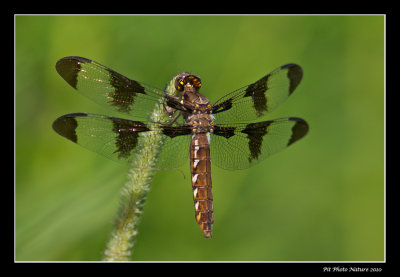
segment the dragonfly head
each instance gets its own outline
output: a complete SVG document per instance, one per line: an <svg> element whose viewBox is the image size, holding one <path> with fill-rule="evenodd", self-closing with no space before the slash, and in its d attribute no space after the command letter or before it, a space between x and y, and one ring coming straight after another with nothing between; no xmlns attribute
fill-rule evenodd
<svg viewBox="0 0 400 277"><path fill-rule="evenodd" d="M175 86L176 90L181 92L186 88L190 88L190 89L194 88L197 92L200 89L201 85L201 81L200 77L194 74L186 73L180 73L175 80Z"/></svg>

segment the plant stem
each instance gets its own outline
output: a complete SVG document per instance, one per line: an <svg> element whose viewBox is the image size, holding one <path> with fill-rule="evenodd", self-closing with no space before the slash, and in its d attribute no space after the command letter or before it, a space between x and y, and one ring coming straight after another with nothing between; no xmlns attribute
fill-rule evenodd
<svg viewBox="0 0 400 277"><path fill-rule="evenodd" d="M139 142L137 148L137 153L128 174L128 179L121 192L121 201L118 215L114 229L107 244L103 259L105 261L130 261L133 253L135 238L138 232L138 227L145 203L157 162L157 158L160 152L163 139L161 132L150 132L145 134ZM170 119L165 111L164 106L160 103L155 106L150 118L151 122L164 122ZM167 84L165 91L167 94L174 95L175 91L174 85L175 77ZM153 129L150 123L150 129Z"/></svg>

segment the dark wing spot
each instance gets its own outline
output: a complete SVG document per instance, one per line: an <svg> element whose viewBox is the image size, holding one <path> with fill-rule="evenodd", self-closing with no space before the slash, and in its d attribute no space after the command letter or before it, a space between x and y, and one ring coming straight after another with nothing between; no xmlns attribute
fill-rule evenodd
<svg viewBox="0 0 400 277"><path fill-rule="evenodd" d="M212 107L212 113L214 114L228 110L232 108L232 98L230 98L219 104Z"/></svg>
<svg viewBox="0 0 400 277"><path fill-rule="evenodd" d="M113 130L117 135L115 144L116 146L116 151L113 153L118 153L118 158L127 158L131 155L131 151L135 149L137 146L140 131L141 132L150 131L150 129L146 127L144 123L137 121L133 121L119 118L109 117L109 118L113 123Z"/></svg>
<svg viewBox="0 0 400 277"><path fill-rule="evenodd" d="M189 126L185 127L185 126L180 127L168 126L161 126L163 134L171 138L173 138L178 136L187 135L191 134L192 132L191 128Z"/></svg>
<svg viewBox="0 0 400 277"><path fill-rule="evenodd" d="M265 93L268 88L267 86L267 82L270 75L268 74L254 83L248 86L246 90L244 97L248 97L251 96L252 98L253 104L258 116L262 116L267 109L267 99Z"/></svg>
<svg viewBox="0 0 400 277"><path fill-rule="evenodd" d="M295 64L288 64L281 67L283 69L288 68L288 72L287 75L289 79L290 83L289 90L289 96L295 90L302 79L303 73L302 69L299 65Z"/></svg>
<svg viewBox="0 0 400 277"><path fill-rule="evenodd" d="M78 123L75 117L79 117L86 116L88 115L84 113L74 113L76 114L72 114L64 115L58 118L54 121L52 126L55 131L60 135L76 143L78 142L78 138L76 132L76 128L78 127Z"/></svg>
<svg viewBox="0 0 400 277"><path fill-rule="evenodd" d="M226 137L224 138L228 139L236 134L234 132L236 128L234 127L223 127L216 125L214 128L213 134L216 135Z"/></svg>
<svg viewBox="0 0 400 277"><path fill-rule="evenodd" d="M250 153L250 157L248 159L251 164L252 160L257 160L260 154L264 136L267 134L267 130L268 126L274 121L264 121L266 122L252 123L247 125L245 129L241 131L243 133L248 134L247 135Z"/></svg>
<svg viewBox="0 0 400 277"><path fill-rule="evenodd" d="M106 69L110 72L110 83L115 90L110 92L109 96L112 100L110 101L113 106L117 107L119 112L129 112L134 101L135 96L139 93L141 94L145 94L145 90L143 86L142 86L137 82L126 77L110 69Z"/></svg>
<svg viewBox="0 0 400 277"><path fill-rule="evenodd" d="M292 135L288 143L288 146L295 142L299 140L306 135L309 129L307 122L300 118L292 117L289 120L296 121L295 125L292 128Z"/></svg>
<svg viewBox="0 0 400 277"><path fill-rule="evenodd" d="M63 79L70 85L77 90L78 75L81 70L81 64L79 63L84 62L91 63L92 61L87 59L81 58L79 56L79 60L75 57L67 57L60 59L56 64L56 70Z"/></svg>

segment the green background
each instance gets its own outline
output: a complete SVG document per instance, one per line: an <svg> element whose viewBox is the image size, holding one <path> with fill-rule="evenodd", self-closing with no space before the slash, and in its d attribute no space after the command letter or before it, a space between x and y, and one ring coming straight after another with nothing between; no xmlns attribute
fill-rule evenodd
<svg viewBox="0 0 400 277"><path fill-rule="evenodd" d="M15 203L15 258L19 261L91 261L100 260L118 210L120 190L126 179L127 168L72 143L56 134L51 127L53 120L66 113L85 112L115 115L75 92L55 71L55 62L64 56L77 55L95 60L133 79L162 88L175 75L186 70L202 77L202 92L213 102L225 94L257 80L277 67L292 62L300 64L304 71L304 78L294 94L266 119L288 116L297 116L306 119L310 126L310 133L296 144L248 170L226 171L213 167L213 183L215 219L213 239L204 239L195 221L190 178L189 163L178 170L158 172L154 179L139 229L132 260L165 261L380 261L385 260L384 159L384 16L20 16L15 16L15 132L16 136Z"/></svg>

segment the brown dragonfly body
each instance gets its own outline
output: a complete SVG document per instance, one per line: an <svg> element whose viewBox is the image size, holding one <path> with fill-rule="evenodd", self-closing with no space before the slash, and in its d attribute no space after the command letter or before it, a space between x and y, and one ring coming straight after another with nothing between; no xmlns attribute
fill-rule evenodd
<svg viewBox="0 0 400 277"><path fill-rule="evenodd" d="M249 168L270 156L286 148L306 135L309 128L306 121L297 117L287 117L263 121L254 121L262 118L281 104L292 94L302 79L303 72L300 66L293 63L282 65L258 80L252 83L227 94L212 104L199 91L202 82L196 74L182 73L175 77L175 92L171 95L162 90L128 78L121 74L92 60L82 57L72 56L60 59L56 65L56 70L67 83L83 95L104 106L127 116L140 117L149 120L149 115L156 105L162 104L171 118L168 122L137 121L109 116L84 113L72 113L61 116L54 121L53 128L57 133L71 141L118 162L122 162L131 166L137 154L141 152L140 142L153 134L163 136L163 142L155 169L178 167L185 158L190 157L191 179L196 221L206 238L210 238L214 221L211 170L211 162L222 169L235 170Z"/></svg>
<svg viewBox="0 0 400 277"><path fill-rule="evenodd" d="M198 91L201 85L200 78L196 75L183 73L177 76L175 83L176 90L181 92L180 103L187 108L188 112L182 111L185 124L192 127L192 138L190 146L190 162L191 176L195 214L195 218L206 238L211 237L212 231L212 225L214 221L213 216L213 206L212 187L211 170L210 147L210 135L213 131L214 127L212 111L212 107L207 99L202 95Z"/></svg>
<svg viewBox="0 0 400 277"><path fill-rule="evenodd" d="M212 225L214 221L213 214L213 201L212 190L211 167L210 153L209 134L200 133L198 134L194 134L192 140L190 147L190 162L192 182L193 195L195 211L195 218L201 229L205 237L211 237Z"/></svg>

